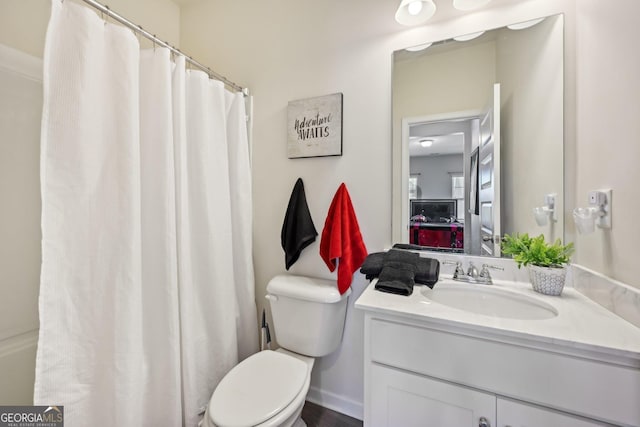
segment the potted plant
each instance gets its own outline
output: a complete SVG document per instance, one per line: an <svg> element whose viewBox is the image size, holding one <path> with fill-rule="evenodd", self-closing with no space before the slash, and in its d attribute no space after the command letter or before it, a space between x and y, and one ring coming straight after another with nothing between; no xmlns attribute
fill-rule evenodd
<svg viewBox="0 0 640 427"><path fill-rule="evenodd" d="M565 245L558 239L553 243L546 242L543 235L536 237L530 237L526 233L521 235L516 233L515 235L505 235L501 245L503 254L512 256L519 268L526 266L528 270L530 280L534 291L548 295L561 295L566 277L567 265L574 250L573 243Z"/></svg>

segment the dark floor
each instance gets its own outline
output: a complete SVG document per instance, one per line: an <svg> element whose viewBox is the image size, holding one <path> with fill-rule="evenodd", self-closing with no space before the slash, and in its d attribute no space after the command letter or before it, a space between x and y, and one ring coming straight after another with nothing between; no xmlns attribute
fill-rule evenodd
<svg viewBox="0 0 640 427"><path fill-rule="evenodd" d="M362 421L312 403L307 401L303 407L302 416L308 427L363 427L363 422Z"/></svg>

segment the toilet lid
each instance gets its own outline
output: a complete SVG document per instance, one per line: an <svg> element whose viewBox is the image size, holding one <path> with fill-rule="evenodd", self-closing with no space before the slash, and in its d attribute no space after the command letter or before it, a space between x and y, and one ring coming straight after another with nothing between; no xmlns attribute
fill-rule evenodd
<svg viewBox="0 0 640 427"><path fill-rule="evenodd" d="M261 423L276 415L292 402L303 388L307 375L308 365L303 361L288 355L274 351L266 350L253 355L234 367L222 380L214 392L209 405L209 414L211 419L216 425L227 426L253 426Z"/></svg>

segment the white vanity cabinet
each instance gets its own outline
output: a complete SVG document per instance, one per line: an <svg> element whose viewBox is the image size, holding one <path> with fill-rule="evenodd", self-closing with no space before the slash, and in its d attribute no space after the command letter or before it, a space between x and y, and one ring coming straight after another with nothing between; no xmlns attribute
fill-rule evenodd
<svg viewBox="0 0 640 427"><path fill-rule="evenodd" d="M553 410L500 397L490 393L373 363L370 369L371 399L370 419L366 424L372 426L392 426L415 427L429 426L532 427L592 427L608 425Z"/></svg>
<svg viewBox="0 0 640 427"><path fill-rule="evenodd" d="M370 418L365 420L367 426L396 426L411 427L434 426L478 426L481 419L489 423L496 419L496 399L494 395L381 365L372 364L370 371L371 396L370 405Z"/></svg>
<svg viewBox="0 0 640 427"><path fill-rule="evenodd" d="M512 427L532 427L536 426L555 427L593 427L607 425L583 418L579 418L568 414L552 410L502 398L497 398L497 404L496 408L497 416L497 426Z"/></svg>
<svg viewBox="0 0 640 427"><path fill-rule="evenodd" d="M456 427L538 427L640 426L640 369L621 363L609 363L589 357L555 351L553 346L537 346L515 336L503 336L438 320L408 318L378 311L368 311L362 304L358 307L365 310L365 339L364 344L365 380L364 427L400 427L423 426Z"/></svg>

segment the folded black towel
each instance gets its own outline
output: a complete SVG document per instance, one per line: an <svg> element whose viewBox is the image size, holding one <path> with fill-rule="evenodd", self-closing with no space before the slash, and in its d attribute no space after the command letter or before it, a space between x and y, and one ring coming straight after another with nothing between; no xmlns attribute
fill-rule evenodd
<svg viewBox="0 0 640 427"><path fill-rule="evenodd" d="M404 270L412 273L415 274L417 268L415 263L406 262L400 261L388 261L387 263L386 261L382 271L384 271L385 268L390 267L399 270Z"/></svg>
<svg viewBox="0 0 640 427"><path fill-rule="evenodd" d="M419 258L419 254L413 252L401 250L394 250L392 249L385 253L384 262L390 262L397 261L415 264Z"/></svg>
<svg viewBox="0 0 640 427"><path fill-rule="evenodd" d="M315 241L318 234L313 223L306 200L303 182L299 177L294 186L288 205L283 224L281 234L281 244L285 254L285 264L287 271L297 261L303 249Z"/></svg>
<svg viewBox="0 0 640 427"><path fill-rule="evenodd" d="M387 252L378 252L369 254L361 267L360 272L366 275L372 275L377 278L386 262L397 261L415 264L419 258L418 254L412 252L397 250L390 250Z"/></svg>
<svg viewBox="0 0 640 427"><path fill-rule="evenodd" d="M439 273L440 263L437 259L420 257L420 258L416 266L415 282L419 284L425 285L432 289L439 279Z"/></svg>
<svg viewBox="0 0 640 427"><path fill-rule="evenodd" d="M398 266L390 265L383 268L380 274L378 281L375 286L375 289L385 292L407 296L412 294L415 283L414 280L414 272L411 268L407 268L407 264L402 264Z"/></svg>
<svg viewBox="0 0 640 427"><path fill-rule="evenodd" d="M371 280L370 277L374 278L378 276L383 268L385 256L386 252L375 252L377 253L372 253L367 256L360 269L361 273L366 275L368 280Z"/></svg>
<svg viewBox="0 0 640 427"><path fill-rule="evenodd" d="M426 285L432 288L439 279L439 270L440 264L438 260L430 258L421 257L416 253L400 250L392 250L385 252L379 252L370 254L365 260L360 270L361 274L365 274L367 280L372 280L377 277L379 277L382 270L387 263L397 261L411 263L415 263L415 273L414 280L416 284Z"/></svg>

